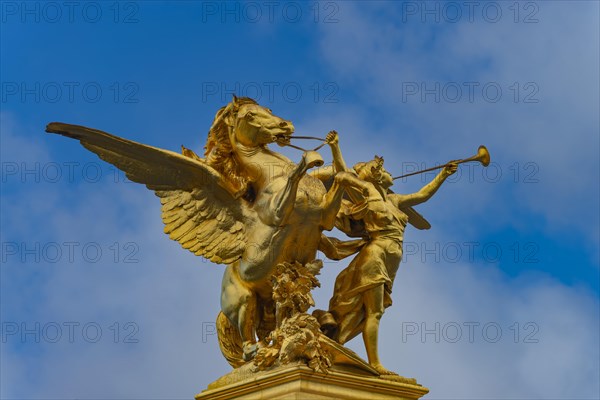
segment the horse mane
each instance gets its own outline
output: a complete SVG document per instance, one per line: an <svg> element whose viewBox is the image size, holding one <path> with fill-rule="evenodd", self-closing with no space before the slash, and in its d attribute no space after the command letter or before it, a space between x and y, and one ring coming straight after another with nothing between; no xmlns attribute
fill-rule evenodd
<svg viewBox="0 0 600 400"><path fill-rule="evenodd" d="M228 104L217 111L211 127L208 134L204 155L208 164L220 173L230 181L238 193L246 193L249 189L249 179L242 174L242 168L234 154L234 150L230 138L230 131L234 128L235 118L240 107L247 104L259 104L254 100L247 97L234 97L234 99Z"/></svg>

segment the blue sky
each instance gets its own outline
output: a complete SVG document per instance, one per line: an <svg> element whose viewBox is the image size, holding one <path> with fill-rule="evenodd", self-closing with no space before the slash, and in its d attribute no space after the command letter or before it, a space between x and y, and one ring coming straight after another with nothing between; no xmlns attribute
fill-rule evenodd
<svg viewBox="0 0 600 400"><path fill-rule="evenodd" d="M415 377L432 391L426 398L599 398L599 299L599 10L597 2L482 2L472 10L462 2L278 2L271 10L268 2L80 2L73 9L63 3L1 2L1 223L1 398L189 398L230 369L218 350L214 329L222 267L188 254L162 233L158 199L145 188L125 181L124 176L69 139L43 133L47 122L60 121L94 127L144 143L177 151L182 143L200 153L215 111L229 101L231 92L252 97L294 123L298 134L321 136L336 128L349 164L382 155L394 174L473 155L481 143L490 148L493 164L487 169L467 164L430 202L418 208L434 226L430 231L406 230L405 257L394 285L393 304L382 320L383 364L403 375ZM326 306L336 274L348 263L327 262L315 295L318 306ZM396 182L395 191L411 193L433 175ZM359 338L349 345L364 355ZM284 150L294 160L300 152Z"/></svg>

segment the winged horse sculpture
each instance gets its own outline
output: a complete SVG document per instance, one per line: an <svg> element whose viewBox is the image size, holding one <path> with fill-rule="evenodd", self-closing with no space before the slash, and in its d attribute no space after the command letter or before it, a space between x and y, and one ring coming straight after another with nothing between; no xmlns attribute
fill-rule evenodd
<svg viewBox="0 0 600 400"><path fill-rule="evenodd" d="M314 261L323 238L322 231L333 229L346 187L365 190L365 183L352 174L345 172L336 173L329 191L319 179L306 173L310 168L324 164L322 158L314 151L305 151L298 164L266 147L271 143L287 144L294 131L292 123L277 116L251 99L235 97L230 103L218 111L208 134L204 159L182 146L182 154L134 142L96 129L56 122L48 124L46 131L78 140L86 148L123 171L131 181L144 184L159 197L162 205L162 219L165 225L164 232L194 254L226 266L222 282L221 311L216 321L221 349L231 366L241 366L256 354L258 343L265 340L275 325L271 277L276 266L284 262L307 264Z"/></svg>

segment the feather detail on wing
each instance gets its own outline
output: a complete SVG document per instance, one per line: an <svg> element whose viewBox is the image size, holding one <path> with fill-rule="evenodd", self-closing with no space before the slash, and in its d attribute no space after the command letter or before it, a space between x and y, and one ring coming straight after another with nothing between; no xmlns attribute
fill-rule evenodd
<svg viewBox="0 0 600 400"><path fill-rule="evenodd" d="M235 192L231 184L214 169L201 159L196 159L173 152L142 144L115 136L102 131L76 125L49 123L45 131L77 139L86 148L123 171L130 180L144 184L160 197L162 205L162 218L165 225L164 232L194 254L203 256L214 262L229 264L240 258L245 248L245 224L253 215L240 197L243 193Z"/></svg>

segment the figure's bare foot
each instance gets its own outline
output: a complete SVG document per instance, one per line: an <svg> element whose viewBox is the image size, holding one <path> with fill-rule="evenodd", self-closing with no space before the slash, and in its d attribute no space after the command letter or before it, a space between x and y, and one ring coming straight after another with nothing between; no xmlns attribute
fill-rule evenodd
<svg viewBox="0 0 600 400"><path fill-rule="evenodd" d="M385 368L380 364L371 364L371 367L375 369L380 375L398 375L398 374Z"/></svg>

